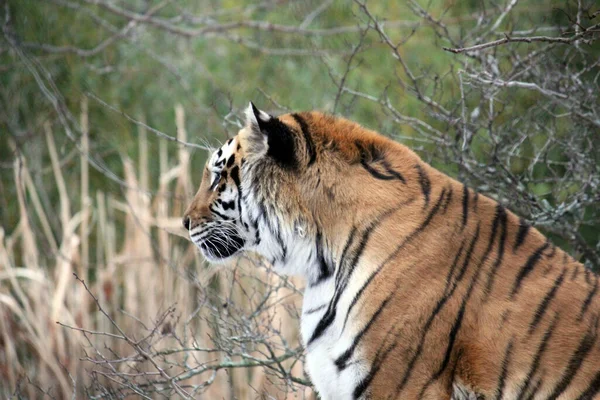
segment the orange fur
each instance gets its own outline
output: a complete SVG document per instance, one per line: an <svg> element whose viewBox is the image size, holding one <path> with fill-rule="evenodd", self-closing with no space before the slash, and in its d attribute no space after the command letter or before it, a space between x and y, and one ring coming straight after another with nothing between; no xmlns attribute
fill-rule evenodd
<svg viewBox="0 0 600 400"><path fill-rule="evenodd" d="M355 392L375 399L450 398L453 384L458 384L488 398L497 398L502 390L504 398L526 397L535 390L536 398L577 398L588 391L591 398L597 398L600 384L600 343L598 336L599 299L597 295L598 277L552 244L535 228L528 229L521 245L517 237L525 230L518 217L489 198L464 188L462 184L431 167L406 147L352 122L315 112L298 114L307 124L309 140L301 134L302 128L292 114L278 118L293 131L299 167L291 172L273 165L267 168L269 176L255 183L264 186L265 197L275 205L288 226L302 220L312 236L319 228L332 254L339 259L352 229L362 230L374 221L378 222L366 245L352 278L355 290L380 267L351 311L348 329L356 334L369 322L384 302L379 315L361 339L357 357L366 361L370 374L360 384L365 387ZM214 194L207 192L205 180L186 214L196 219L205 214ZM246 127L238 134L240 158L252 156L246 152L252 132ZM310 152L304 150L311 140L316 154L316 162L309 166Z"/></svg>

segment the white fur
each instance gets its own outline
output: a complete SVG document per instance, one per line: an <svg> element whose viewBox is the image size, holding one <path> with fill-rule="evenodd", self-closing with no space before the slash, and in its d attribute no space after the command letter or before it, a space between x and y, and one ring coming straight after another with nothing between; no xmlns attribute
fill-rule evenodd
<svg viewBox="0 0 600 400"><path fill-rule="evenodd" d="M337 311L335 320L322 335L306 348L306 369L322 400L337 399L352 399L354 390L359 381L367 374L368 370L364 362L360 362L360 349L356 349L355 353L348 366L340 373L333 362L351 346L357 329L352 326L352 320L349 320L344 332L341 332L344 319L346 315L347 305L351 300L355 293L347 289L337 306ZM323 304L329 304L334 292L334 278L313 287L307 287L304 294L303 309L301 324L301 331L304 344L306 345L317 325L327 310L327 307L317 312L307 315L306 311L313 309Z"/></svg>

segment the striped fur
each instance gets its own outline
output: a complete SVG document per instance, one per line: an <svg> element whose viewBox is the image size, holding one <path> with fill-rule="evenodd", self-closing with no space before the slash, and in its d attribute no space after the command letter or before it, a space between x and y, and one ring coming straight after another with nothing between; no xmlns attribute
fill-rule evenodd
<svg viewBox="0 0 600 400"><path fill-rule="evenodd" d="M221 262L246 251L260 253L282 272L306 277L301 333L306 349L307 371L322 399L430 399L469 398L510 399L600 399L600 359L598 278L507 209L430 167L409 149L355 123L314 112L283 115L275 118L250 106L245 128L213 155L204 172L203 182L184 216L192 239L210 261Z"/></svg>

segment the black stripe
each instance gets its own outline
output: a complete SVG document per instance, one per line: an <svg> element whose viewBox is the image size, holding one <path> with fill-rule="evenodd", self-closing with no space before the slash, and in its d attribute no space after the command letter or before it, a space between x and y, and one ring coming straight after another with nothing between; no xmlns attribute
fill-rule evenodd
<svg viewBox="0 0 600 400"><path fill-rule="evenodd" d="M469 194L468 189L466 185L463 185L463 197L462 204L463 208L462 219L462 228L463 230L468 221L468 214Z"/></svg>
<svg viewBox="0 0 600 400"><path fill-rule="evenodd" d="M529 395L525 400L533 400L534 398L541 386L542 385L543 377L540 377L537 381L535 385L534 385L530 394Z"/></svg>
<svg viewBox="0 0 600 400"><path fill-rule="evenodd" d="M252 226L257 233L258 231L258 218L256 219L251 219L254 217L250 217L250 222L252 225Z"/></svg>
<svg viewBox="0 0 600 400"><path fill-rule="evenodd" d="M323 334L328 327L335 321L337 304L348 285L351 277L354 271L370 237L374 230L388 217L406 203L403 203L399 206L388 210L374 220L363 232L357 247L353 252L352 258L348 265L345 265L345 257L348 253L356 228L354 227L350 237L347 241L339 263L339 271L336 276L335 289L333 297L325 314L317 325L311 337L307 343L308 346Z"/></svg>
<svg viewBox="0 0 600 400"><path fill-rule="evenodd" d="M358 399L360 398L370 384L374 376L378 370L372 369L371 369L369 373L365 378L361 379L355 388L353 392L353 399L357 400Z"/></svg>
<svg viewBox="0 0 600 400"><path fill-rule="evenodd" d="M448 190L448 194L445 202L443 206L442 205L443 213L446 213L448 206L450 203L452 199L453 194L453 190L451 186L450 186Z"/></svg>
<svg viewBox="0 0 600 400"><path fill-rule="evenodd" d="M281 249L282 255L281 261L285 261L287 257L287 247L283 240L281 236L280 228L277 226L273 226L272 223L275 219L271 217L267 210L266 206L263 202L259 201L258 203L258 207L260 211L259 218L262 218L267 228L270 232L272 236L274 236L278 244ZM237 189L242 189L239 185ZM278 260L277 258L274 260ZM257 197L255 193L256 198ZM275 213L272 214L275 215Z"/></svg>
<svg viewBox="0 0 600 400"><path fill-rule="evenodd" d="M306 143L306 148L309 158L308 166L312 165L316 159L316 152L314 143L310 133L308 125L303 117L298 114L294 113L292 116L300 127Z"/></svg>
<svg viewBox="0 0 600 400"><path fill-rule="evenodd" d="M558 290L562 284L566 273L566 269L563 270L559 277L555 281L553 286L547 294L539 305L535 312L532 320L529 327L529 334L532 334L543 317L550 303L555 296Z"/></svg>
<svg viewBox="0 0 600 400"><path fill-rule="evenodd" d="M282 257L281 261L284 262L287 258L287 247L281 235L281 232L278 226L277 229L276 229L270 225L270 222L269 225L271 231L274 235L281 249L282 253L281 257Z"/></svg>
<svg viewBox="0 0 600 400"><path fill-rule="evenodd" d="M398 179L398 178L392 175L387 175L380 172L375 169L371 166L365 161L361 159L361 164L365 170L371 174L374 177L381 180L391 180Z"/></svg>
<svg viewBox="0 0 600 400"><path fill-rule="evenodd" d="M238 213L240 217L240 221L241 220L242 212L242 191L239 174L239 168L236 164L230 171L230 175L234 182L237 188L238 196Z"/></svg>
<svg viewBox="0 0 600 400"><path fill-rule="evenodd" d="M600 392L600 370L595 376L589 386L581 395L578 399L579 400L592 400L596 394Z"/></svg>
<svg viewBox="0 0 600 400"><path fill-rule="evenodd" d="M583 317L597 292L598 288L598 276L595 276L594 283L593 285L582 305L579 317L578 316L578 321L582 321Z"/></svg>
<svg viewBox="0 0 600 400"><path fill-rule="evenodd" d="M572 282L573 281L578 277L579 273L579 265L575 265L573 273L571 277Z"/></svg>
<svg viewBox="0 0 600 400"><path fill-rule="evenodd" d="M446 282L444 290L444 294L446 294L451 285L453 281L452 279L457 265L458 265L458 261L463 252L465 243L464 237L454 259L449 270L448 274L446 278Z"/></svg>
<svg viewBox="0 0 600 400"><path fill-rule="evenodd" d="M594 326L589 329L570 359L566 369L561 379L551 394L548 398L550 400L555 400L565 391L583 364L584 361L595 343L597 336L598 321L597 317Z"/></svg>
<svg viewBox="0 0 600 400"><path fill-rule="evenodd" d="M345 328L346 325L350 315L353 308L357 303L366 289L370 284L375 277L377 273L371 273L371 274L364 284L361 287L357 293L356 293L349 306L343 323L341 332L344 332Z"/></svg>
<svg viewBox="0 0 600 400"><path fill-rule="evenodd" d="M211 212L212 213L220 218L225 221L227 221L233 219L215 210L213 204L209 205L209 209Z"/></svg>
<svg viewBox="0 0 600 400"><path fill-rule="evenodd" d="M336 288L335 292L326 312L318 323L310 338L307 343L307 346L309 346L324 333L327 328L332 324L335 319L337 310L337 304L341 295L345 289L347 285L347 281L349 280L350 275L349 273L347 278L343 281L336 279ZM340 276L342 271L340 271L337 276ZM341 263L339 269L343 267Z"/></svg>
<svg viewBox="0 0 600 400"><path fill-rule="evenodd" d="M355 141L355 144L358 149L360 156L360 162L364 169L374 177L381 180L399 180L406 185L406 179L398 172L394 170L388 162L384 159L382 155L373 145L369 152L359 141ZM387 174L381 172L371 166L370 162L380 162Z"/></svg>
<svg viewBox="0 0 600 400"><path fill-rule="evenodd" d="M236 164L230 171L230 175L231 177L234 181L235 185L239 187L240 186L239 169L239 168Z"/></svg>
<svg viewBox="0 0 600 400"><path fill-rule="evenodd" d="M260 234L258 230L256 230L255 233L254 245L259 245L261 241Z"/></svg>
<svg viewBox="0 0 600 400"><path fill-rule="evenodd" d="M235 154L232 154L227 161L226 166L228 168L230 168L233 164L235 161Z"/></svg>
<svg viewBox="0 0 600 400"><path fill-rule="evenodd" d="M235 201L233 200L225 202L223 201L222 200L221 205L224 211L226 211L230 209L233 210L235 210Z"/></svg>
<svg viewBox="0 0 600 400"><path fill-rule="evenodd" d="M256 217L254 220L254 216L249 216L251 225L252 223L253 228L255 231L255 245L258 245L260 242L259 223L259 220L260 216ZM244 196L243 201L245 205L246 203L246 199ZM240 205L241 207L241 203L240 201Z"/></svg>
<svg viewBox="0 0 600 400"><path fill-rule="evenodd" d="M378 218L374 222L367 227L362 234L361 239L358 244L356 249L352 252L353 254L349 265L345 268L343 272L347 272L341 277L345 277L345 281L342 281L345 287L349 281L352 274L358 263L358 261L362 255L366 247L368 241L375 228L380 225L384 218ZM342 265L339 266L342 267Z"/></svg>
<svg viewBox="0 0 600 400"><path fill-rule="evenodd" d="M522 400L527 393L529 387L535 374L540 366L540 362L548 345L548 344L553 333L559 318L558 312L556 312L552 322L545 332L541 341L538 347L535 355L529 370L527 374L524 382L519 393L517 400ZM541 381L541 377L538 383L538 385Z"/></svg>
<svg viewBox="0 0 600 400"><path fill-rule="evenodd" d="M393 208L387 210L380 215L363 231L361 239L357 247L353 252L353 256L349 265L349 266L344 269L345 274L340 276L344 277L346 282L342 282L345 288L355 267L356 267L358 260L362 254L371 235L376 228L387 218L404 206L413 200L408 200L410 201L404 202ZM340 262L340 268L344 267L343 263L342 265L343 259Z"/></svg>
<svg viewBox="0 0 600 400"><path fill-rule="evenodd" d="M461 328L467 304L473 292L475 285L478 280L483 268L480 268L484 265L488 258L497 234L497 229L492 229L487 247L475 270L475 271L464 296L459 311L450 331L448 343L444 358L439 368L432 376L421 392L424 393L427 387L440 378L450 363L457 335ZM395 396L397 396L409 378L404 378L396 388ZM476 237L478 237L479 228L479 224L478 224ZM456 278L462 278L463 272ZM466 270L466 266L464 266L463 270Z"/></svg>
<svg viewBox="0 0 600 400"><path fill-rule="evenodd" d="M333 268L329 266L325 259L323 250L322 237L322 232L317 228L316 240L315 247L316 245L317 258L317 262L319 266L319 275L316 282L312 282L311 285L312 286L319 284L328 279L332 276L333 272Z"/></svg>
<svg viewBox="0 0 600 400"><path fill-rule="evenodd" d="M259 213L257 219L257 221L261 219L263 220L265 224L268 224L268 222L270 219L267 213L266 207L265 206L263 202L259 201L258 204ZM245 201L247 201L247 198L245 198Z"/></svg>
<svg viewBox="0 0 600 400"><path fill-rule="evenodd" d="M510 297L512 298L516 295L519 290L523 280L526 276L530 274L537 263L540 259L544 250L546 250L549 246L549 242L547 241L533 253L522 267L513 285Z"/></svg>
<svg viewBox="0 0 600 400"><path fill-rule="evenodd" d="M390 346L384 353L380 354L378 350L374 362L366 377L360 380L353 392L353 399L358 400L367 389L377 373L381 367L382 363L392 350L396 346ZM391 332L391 328L387 333ZM398 340L397 338L395 344Z"/></svg>
<svg viewBox="0 0 600 400"><path fill-rule="evenodd" d="M452 369L449 374L450 380L454 380L457 375L456 372L460 362L460 360L463 356L463 348L458 348L453 368ZM453 382L451 381L449 384L453 393L450 399L456 399L456 400L464 398L459 396L455 395ZM476 400L484 400L484 396L474 392ZM418 400L421 400L426 388L424 387Z"/></svg>
<svg viewBox="0 0 600 400"><path fill-rule="evenodd" d="M452 353L457 336L462 324L467 303L470 297L472 290L472 286L474 286L474 280L462 301L459 311L451 329L445 355L441 365L438 370L431 379L431 381L437 380L442 374L449 364Z"/></svg>
<svg viewBox="0 0 600 400"><path fill-rule="evenodd" d="M555 256L557 247L553 244L551 244L551 251L547 254L547 258L553 258Z"/></svg>
<svg viewBox="0 0 600 400"><path fill-rule="evenodd" d="M395 325L391 324L391 327L387 330L386 334L381 342L381 345L375 355L374 360L367 376L360 380L353 392L353 398L358 399L366 390L380 369L383 362L398 342L400 337L399 333L394 334L395 340L393 344L383 351L384 344L386 343L388 338L395 331ZM413 263L409 268L415 267L416 263Z"/></svg>
<svg viewBox="0 0 600 400"><path fill-rule="evenodd" d="M395 291L392 291L381 304L369 321L354 338L352 345L342 354L335 360L335 365L337 366L338 372L346 368L347 367L347 363L351 358L358 344L364 335L365 335L382 312L387 304L393 296Z"/></svg>
<svg viewBox="0 0 600 400"><path fill-rule="evenodd" d="M493 230L496 230L500 225L501 232L499 240L498 251L495 263L488 274L488 278L485 290L486 299L491 292L498 269L502 262L504 254L505 248L505 243L507 232L506 228L507 222L507 214L505 208L499 203L496 208L496 212L493 224Z"/></svg>
<svg viewBox="0 0 600 400"><path fill-rule="evenodd" d="M198 237L206 233L205 231L199 231L197 232L193 233L192 232L191 237L194 238Z"/></svg>
<svg viewBox="0 0 600 400"><path fill-rule="evenodd" d="M340 267L335 277L335 290L339 287L343 272L344 272L341 267L346 264L346 258L351 247L354 242L356 234L358 230L356 226L353 226L347 238L342 252L338 264Z"/></svg>
<svg viewBox="0 0 600 400"><path fill-rule="evenodd" d="M417 360L422 353L426 336L430 329L435 319L446 303L452 296L458 286L459 279L454 280L450 290L445 289L444 293L441 298L437 301L436 305L423 327L420 339L416 349L407 365L407 368L401 381L397 389L397 393L404 388L410 377ZM462 251L462 245L454 260L454 264L457 263ZM447 282L447 289L449 286L449 282ZM423 391L427 388L424 386Z"/></svg>
<svg viewBox="0 0 600 400"><path fill-rule="evenodd" d="M428 226L431 222L434 216L439 212L441 204L445 198L446 192L446 188L444 188L441 193L436 203L420 226L418 227L407 236L384 261L376 270L377 274L382 267L398 255L405 245L411 241ZM412 203L412 199L408 201Z"/></svg>
<svg viewBox="0 0 600 400"><path fill-rule="evenodd" d="M516 238L513 248L513 252L517 252L515 251L523 244L530 229L530 225L522 218L520 218L519 223L519 227Z"/></svg>
<svg viewBox="0 0 600 400"><path fill-rule="evenodd" d="M281 250L281 259L275 259L285 263L287 256L287 246L283 239L281 235L281 229L279 225L273 225L274 221L276 224L279 220L275 217L277 214L274 207L268 204L265 205L264 203L259 201L259 206L262 212L262 216L270 232L275 238ZM270 212L269 214L267 210L268 206ZM241 185L237 187L241 190ZM258 197L255 193L255 197L258 198Z"/></svg>
<svg viewBox="0 0 600 400"><path fill-rule="evenodd" d="M340 266L344 264L345 258L350 247L354 240L357 231L357 227L353 226L350 232L346 241L342 252L341 255L339 264ZM336 278L336 285L339 278L340 274L339 272Z"/></svg>
<svg viewBox="0 0 600 400"><path fill-rule="evenodd" d="M303 313L305 315L309 315L317 312L327 307L328 305L327 303L320 306L313 308L312 308L308 310Z"/></svg>
<svg viewBox="0 0 600 400"><path fill-rule="evenodd" d="M345 331L344 330L350 315L353 308L357 303L366 289L370 284L377 274L382 267L383 266L379 266L376 270L372 272L355 295L352 300L348 308L344 321L341 332ZM401 208L400 207L408 205L414 202L414 198L401 204L397 209Z"/></svg>
<svg viewBox="0 0 600 400"><path fill-rule="evenodd" d="M430 315L423 328L420 340L416 350L407 365L407 368L403 377L396 389L396 395L404 388L410 377L417 360L420 356L422 352L426 336L430 329L436 317L454 293L458 286L458 284L463 278L475 246L479 238L480 226L478 222L476 232L466 253L464 262L458 275L452 284L452 287L448 291L449 283L447 281L444 293L437 303L433 311ZM423 394L426 389L436 378L432 378L422 390ZM462 248L462 244L454 261L456 263L460 257L460 253Z"/></svg>
<svg viewBox="0 0 600 400"><path fill-rule="evenodd" d="M387 160L383 159L382 161L381 159L381 163L387 173L392 176L396 179L401 181L402 183L406 184L406 180L405 179L401 174L401 173L393 169Z"/></svg>
<svg viewBox="0 0 600 400"><path fill-rule="evenodd" d="M480 223L478 222L476 229L475 234L472 239L466 254L465 259L461 268L457 276L458 281L462 280L463 277L471 260L475 246L479 238L480 230Z"/></svg>
<svg viewBox="0 0 600 400"><path fill-rule="evenodd" d="M430 385L431 385L441 376L448 366L452 357L455 341L462 324L466 307L472 288L471 286L461 304L459 311L449 334L449 339L443 361L442 362L439 368L430 378L421 390L419 398L421 398ZM404 381L397 386L395 393L396 398L403 388L406 382ZM475 282L471 282L472 287Z"/></svg>
<svg viewBox="0 0 600 400"><path fill-rule="evenodd" d="M509 343L505 352L505 355L501 365L501 372L499 378L496 400L500 400L503 398L506 381L506 378L508 374L508 370L512 354L513 344L512 339Z"/></svg>
<svg viewBox="0 0 600 400"><path fill-rule="evenodd" d="M418 178L424 198L425 202L425 207L428 205L430 197L431 187L431 183L429 178L423 168L419 164L415 164L415 169L417 169L418 174Z"/></svg>

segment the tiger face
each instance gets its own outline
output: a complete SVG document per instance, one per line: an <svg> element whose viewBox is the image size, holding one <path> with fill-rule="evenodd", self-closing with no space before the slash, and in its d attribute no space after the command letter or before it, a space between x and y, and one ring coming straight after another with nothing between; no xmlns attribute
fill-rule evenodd
<svg viewBox="0 0 600 400"><path fill-rule="evenodd" d="M223 262L245 251L254 251L265 257L276 267L285 267L288 273L302 273L306 268L305 262L317 258L316 243L307 243L311 222L308 217L314 179L306 179L304 172L314 161L314 149L307 148L308 139L302 136L304 121L300 115L273 117L250 104L246 113L246 126L233 138L212 154L205 167L201 185L184 215L183 222L193 242L209 262ZM306 148L306 152L297 152L298 148Z"/></svg>
<svg viewBox="0 0 600 400"><path fill-rule="evenodd" d="M212 262L221 262L233 256L242 250L250 238L242 222L242 211L239 193L240 181L240 171L239 160L236 160L236 150L239 146L238 138L229 140L210 157L204 170L202 182L193 202L188 208L183 220L184 226L189 232L190 238L198 247L206 259Z"/></svg>

